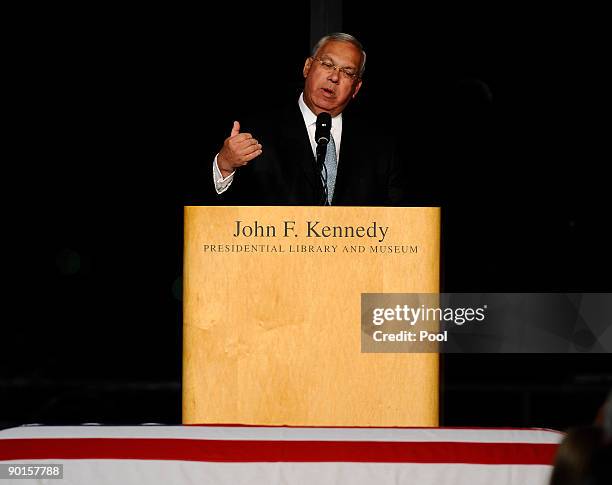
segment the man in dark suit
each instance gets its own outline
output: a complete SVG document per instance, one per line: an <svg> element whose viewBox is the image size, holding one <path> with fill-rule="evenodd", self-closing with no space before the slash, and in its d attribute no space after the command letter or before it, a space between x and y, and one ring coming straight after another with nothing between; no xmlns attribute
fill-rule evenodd
<svg viewBox="0 0 612 485"><path fill-rule="evenodd" d="M343 117L343 111L361 88L366 55L359 41L348 34L336 33L324 37L313 47L312 56L306 59L303 70L305 81L304 91L297 102L278 112L265 114L242 124L250 131L241 133L241 124L236 121L229 136L213 162L213 185L220 203L247 205L402 205L404 195L402 170L392 142L387 136L375 134L378 128L350 116ZM317 116L324 111L331 116L331 133L324 164L317 165L315 134Z"/></svg>

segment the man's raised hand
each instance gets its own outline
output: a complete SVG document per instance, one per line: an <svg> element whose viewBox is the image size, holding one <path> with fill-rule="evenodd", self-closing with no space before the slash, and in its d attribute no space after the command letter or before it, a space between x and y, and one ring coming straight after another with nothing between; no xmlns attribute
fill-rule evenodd
<svg viewBox="0 0 612 485"><path fill-rule="evenodd" d="M248 133L240 133L240 125L238 121L234 121L230 136L224 142L223 146L218 155L217 160L218 166L223 176L226 177L232 173L238 168L247 164L262 153L262 145Z"/></svg>

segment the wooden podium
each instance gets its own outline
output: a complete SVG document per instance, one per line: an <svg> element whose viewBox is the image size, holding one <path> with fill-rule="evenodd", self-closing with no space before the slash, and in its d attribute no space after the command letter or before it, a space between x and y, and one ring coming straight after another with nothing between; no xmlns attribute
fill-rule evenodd
<svg viewBox="0 0 612 485"><path fill-rule="evenodd" d="M184 288L183 423L232 423L266 425L344 426L438 426L438 353L361 353L361 293L438 293L439 285L440 209L432 208L290 207L185 207Z"/></svg>

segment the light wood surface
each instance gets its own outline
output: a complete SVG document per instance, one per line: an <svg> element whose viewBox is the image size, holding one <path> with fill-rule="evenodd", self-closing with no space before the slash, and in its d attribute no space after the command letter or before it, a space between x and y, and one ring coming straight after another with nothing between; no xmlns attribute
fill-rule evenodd
<svg viewBox="0 0 612 485"><path fill-rule="evenodd" d="M184 288L183 423L233 423L274 425L345 426L436 426L438 422L438 354L370 354L360 352L360 302L362 293L434 293L439 291L440 208L277 207L185 207ZM307 221L321 221L314 228L320 235L322 226L352 227L377 225L377 237L307 237ZM243 226L257 220L260 225L276 227L276 234L268 237L233 237L238 219ZM416 247L416 253L373 252L371 247ZM303 245L314 250L328 246L329 252L292 252ZM284 221L295 221L295 232L284 233ZM211 252L212 245L223 245L234 252ZM244 251L252 245L267 245L263 252ZM379 227L388 227L383 242ZM361 252L344 252L345 247L356 250Z"/></svg>

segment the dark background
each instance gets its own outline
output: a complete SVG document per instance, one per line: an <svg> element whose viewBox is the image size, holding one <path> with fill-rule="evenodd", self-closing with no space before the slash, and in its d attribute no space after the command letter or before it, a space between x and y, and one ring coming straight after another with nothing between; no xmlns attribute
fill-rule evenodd
<svg viewBox="0 0 612 485"><path fill-rule="evenodd" d="M302 82L301 69L310 49L311 3L303 0L284 4L235 5L197 10L110 7L60 8L27 12L20 21L21 31L10 43L20 63L17 130L26 134L14 158L22 185L11 195L6 307L0 343L0 427L26 423L180 423L182 208L185 203L205 203L202 187L209 180L211 160L236 119L248 112L296 99ZM608 178L602 174L611 157L605 144L607 103L602 12L582 7L499 5L397 9L393 2L378 1L376 10L346 2L341 11L342 29L360 38L368 54L364 85L351 110L367 114L399 136L413 204L443 206L443 290L449 292L582 292L611 290ZM608 355L443 355L442 426L530 426L563 428L590 422L612 384L612 358ZM11 190L13 176L4 180Z"/></svg>

